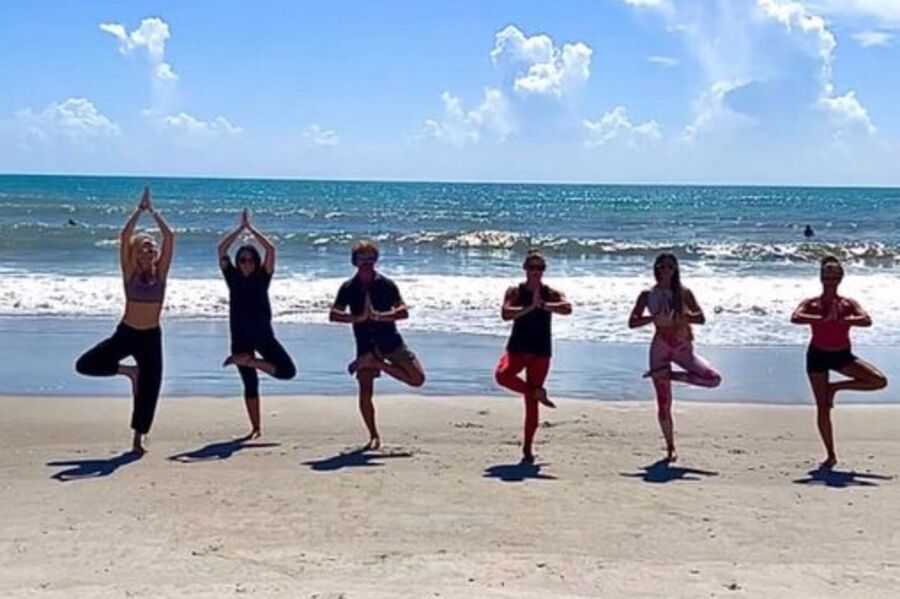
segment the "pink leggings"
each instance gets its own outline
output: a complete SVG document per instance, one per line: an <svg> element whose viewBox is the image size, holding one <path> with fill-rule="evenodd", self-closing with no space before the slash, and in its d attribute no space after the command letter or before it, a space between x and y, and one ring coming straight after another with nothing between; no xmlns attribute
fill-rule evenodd
<svg viewBox="0 0 900 599"><path fill-rule="evenodd" d="M712 366L709 362L694 353L692 343L687 340L668 341L659 335L655 335L650 346L650 371L657 396L657 401L660 408L668 408L672 400L671 380L678 381L697 386L712 388L717 387L721 382L721 376ZM678 365L685 372L672 372L671 367L672 363Z"/></svg>

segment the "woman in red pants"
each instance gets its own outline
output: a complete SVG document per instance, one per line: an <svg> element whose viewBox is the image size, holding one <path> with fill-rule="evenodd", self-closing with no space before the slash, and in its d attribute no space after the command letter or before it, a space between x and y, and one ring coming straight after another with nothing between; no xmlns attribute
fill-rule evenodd
<svg viewBox="0 0 900 599"><path fill-rule="evenodd" d="M534 463L533 439L539 423L538 407L539 403L551 408L556 406L548 397L544 385L548 371L552 352L551 331L551 318L553 313L568 315L573 309L564 294L545 285L542 281L547 262L539 251L530 249L523 264L527 280L508 289L505 295L501 315L504 321L513 320L513 329L504 354L501 358L495 372L495 377L498 384L524 396L525 402L525 418L522 462ZM518 375L524 370L526 375L524 379Z"/></svg>

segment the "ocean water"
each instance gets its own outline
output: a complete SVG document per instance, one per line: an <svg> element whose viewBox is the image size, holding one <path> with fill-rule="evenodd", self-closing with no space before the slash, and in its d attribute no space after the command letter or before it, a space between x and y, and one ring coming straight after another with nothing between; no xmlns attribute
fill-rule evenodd
<svg viewBox="0 0 900 599"><path fill-rule="evenodd" d="M684 280L705 308L710 323L698 331L699 344L711 346L778 346L803 344L809 331L788 324L789 315L801 298L817 293L817 259L829 252L846 259L845 293L857 298L872 314L876 327L856 333L857 345L900 346L900 270L900 190L758 187L623 186L293 181L0 175L0 317L117 319L123 302L118 266L117 233L147 182L152 185L155 205L178 231L176 258L168 287L166 319L217 320L227 317L227 293L217 269L215 247L220 236L235 225L241 208L249 207L257 226L272 237L278 245L278 272L271 292L276 322L322 324L340 281L352 275L348 249L354 239L373 238L382 245L381 271L396 280L413 312L404 326L409 331L505 335L509 327L497 317L504 288L521 278L521 256L530 245L542 247L550 259L547 281L566 292L576 307L572 317L555 319L557 339L626 344L647 342L649 331L628 329L624 324L637 293L652 283L651 263L659 251L673 251L681 260ZM814 227L815 238L804 238L805 225Z"/></svg>

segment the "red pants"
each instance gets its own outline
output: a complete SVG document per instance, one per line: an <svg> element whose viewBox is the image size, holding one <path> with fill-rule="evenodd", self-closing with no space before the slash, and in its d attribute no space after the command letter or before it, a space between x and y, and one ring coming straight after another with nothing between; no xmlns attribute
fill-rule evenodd
<svg viewBox="0 0 900 599"><path fill-rule="evenodd" d="M495 372L495 378L498 384L525 397L525 414L523 450L527 455L531 455L533 437L538 427L538 402L529 394L533 390L543 387L550 365L550 357L526 353L514 353L506 352L500 359ZM525 369L525 380L518 376Z"/></svg>

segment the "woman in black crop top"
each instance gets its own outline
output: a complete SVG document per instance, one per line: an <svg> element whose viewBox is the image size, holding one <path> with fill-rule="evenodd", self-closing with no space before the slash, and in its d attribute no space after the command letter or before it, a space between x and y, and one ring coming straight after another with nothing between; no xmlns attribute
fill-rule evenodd
<svg viewBox="0 0 900 599"><path fill-rule="evenodd" d="M275 269L275 246L250 223L248 212L245 208L238 227L223 238L218 246L219 264L229 289L229 315L231 339L231 354L223 364L237 366L243 383L245 403L251 426L250 438L258 438L261 434L258 369L278 379L292 379L296 374L296 369L290 357L275 337L271 322L272 316L268 293L268 289ZM241 246L236 253L236 266L230 260L228 250L245 229L264 248L265 258L261 257L255 246L249 244ZM262 359L256 357L257 352Z"/></svg>
<svg viewBox="0 0 900 599"><path fill-rule="evenodd" d="M504 300L501 315L504 320L513 320L513 328L506 349L495 370L495 378L498 384L525 397L525 418L522 462L534 463L533 440L539 421L539 403L551 408L556 406L548 397L544 385L549 369L552 350L551 329L551 318L553 313L564 315L571 314L572 308L564 294L546 285L541 281L547 264L544 258L537 250L530 250L523 264L526 275L526 281L507 290ZM524 370L526 375L524 380L518 375Z"/></svg>
<svg viewBox="0 0 900 599"><path fill-rule="evenodd" d="M139 205L127 221L120 234L120 261L126 297L125 313L114 335L98 344L80 357L76 363L76 370L81 374L92 376L124 375L131 380L134 400L131 426L134 432L132 451L139 455L144 453L142 437L149 432L153 419L161 385L162 369L162 348L160 319L164 298L166 282L174 251L174 233L160 214L153 209L149 187L145 189ZM158 248L152 236L146 233L134 233L138 221L145 212L151 214L162 234L162 248ZM128 356L132 356L136 364L132 366L119 363Z"/></svg>

